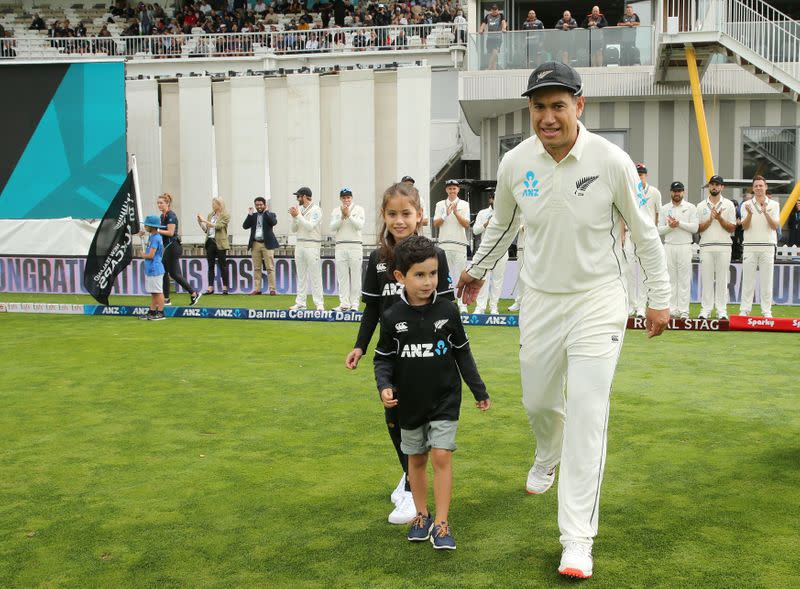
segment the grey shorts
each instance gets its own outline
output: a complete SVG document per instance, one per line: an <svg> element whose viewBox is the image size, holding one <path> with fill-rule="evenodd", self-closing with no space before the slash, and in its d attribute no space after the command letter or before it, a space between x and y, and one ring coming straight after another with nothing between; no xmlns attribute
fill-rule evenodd
<svg viewBox="0 0 800 589"><path fill-rule="evenodd" d="M156 294L163 293L163 274L155 276L145 276L145 292L152 294Z"/></svg>
<svg viewBox="0 0 800 589"><path fill-rule="evenodd" d="M431 448L444 449L452 451L456 450L455 438L458 425L458 421L441 420L439 421L432 421L414 429L401 429L401 450L407 455L418 455L427 453Z"/></svg>

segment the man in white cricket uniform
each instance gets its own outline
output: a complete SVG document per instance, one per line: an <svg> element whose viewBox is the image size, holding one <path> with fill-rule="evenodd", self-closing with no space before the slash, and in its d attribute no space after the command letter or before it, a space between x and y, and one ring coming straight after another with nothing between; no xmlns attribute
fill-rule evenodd
<svg viewBox="0 0 800 589"><path fill-rule="evenodd" d="M724 180L720 175L713 175L707 184L708 198L697 206L700 238L701 309L699 318L704 319L711 317L712 309L716 309L718 319L728 319L727 307L728 301L728 283L732 250L731 236L736 229L736 212L734 203L720 194L724 188Z"/></svg>
<svg viewBox="0 0 800 589"><path fill-rule="evenodd" d="M293 194L297 197L298 205L290 208L288 213L292 216L291 231L297 234L297 243L295 247L295 260L298 282L296 302L290 309L295 310L306 309L306 302L309 286L314 304L317 310L324 310L320 252L322 236L321 230L322 212L321 208L312 202L312 190L307 187L301 187Z"/></svg>
<svg viewBox="0 0 800 589"><path fill-rule="evenodd" d="M467 241L466 230L470 223L470 208L468 202L458 198L460 188L457 180L451 178L445 182L447 198L436 203L433 225L439 229L438 240L438 245L445 253L451 277L455 283L467 264ZM462 313L467 313L467 307L459 300L459 308Z"/></svg>
<svg viewBox="0 0 800 589"><path fill-rule="evenodd" d="M773 282L774 260L777 243L777 230L779 226L780 211L778 202L768 197L766 181L762 176L756 176L752 185L754 197L741 206L741 222L744 233L744 248L742 270L742 291L740 309L740 315L748 316L752 310L755 288L755 273L758 268L760 278L760 304L763 317L772 317L771 309L773 294Z"/></svg>
<svg viewBox="0 0 800 589"><path fill-rule="evenodd" d="M365 213L363 207L353 204L353 197L351 189L346 187L340 190L340 196L341 206L337 208L331 213L330 230L335 236L335 263L340 303L334 310L339 311L358 310L362 284L363 249L362 238L362 231L365 221Z"/></svg>
<svg viewBox="0 0 800 589"><path fill-rule="evenodd" d="M530 76L526 92L534 135L506 154L498 169L494 216L469 269L462 274L457 288L466 303L475 298L484 278L512 241L522 218L525 222L525 262L520 275L525 287L520 315L520 362L523 402L536 439L535 459L525 484L529 493L544 493L552 485L559 462L558 519L563 550L559 573L582 578L592 576L592 544L598 528L599 493L606 456L606 436L611 386L628 318L621 236L622 217L626 220L646 275L649 303L646 320L649 337L660 335L668 321L669 285L664 251L655 226L637 204L637 170L628 155L610 142L586 130L578 119L585 108L580 75L568 65L551 61L538 67Z"/></svg>
<svg viewBox="0 0 800 589"><path fill-rule="evenodd" d="M689 318L689 312L692 264L692 243L693 235L698 229L697 213L696 207L684 199L684 186L680 181L675 181L670 185L671 200L662 206L659 215L658 230L660 235L664 237L664 241L667 258L667 266L671 287L670 310L672 317Z"/></svg>
<svg viewBox="0 0 800 589"><path fill-rule="evenodd" d="M499 314L498 305L503 286L506 265L508 261L508 250L498 259L494 268L487 275L484 280L484 284L478 295L476 303L475 313L486 313L487 301L489 304L489 313L495 315ZM485 229L494 215L494 195L489 196L489 207L480 210L477 214L473 226L473 233L476 235L482 235Z"/></svg>
<svg viewBox="0 0 800 589"><path fill-rule="evenodd" d="M627 283L628 287L628 308L629 314L634 314L638 317L644 317L646 304L646 293L644 285L644 277L632 240L624 238L624 249L628 263ZM645 210L648 217L652 219L653 224L658 225L658 212L661 205L661 192L654 186L650 185L647 181L648 170L644 163L637 163L636 166L640 181L637 192L638 205Z"/></svg>

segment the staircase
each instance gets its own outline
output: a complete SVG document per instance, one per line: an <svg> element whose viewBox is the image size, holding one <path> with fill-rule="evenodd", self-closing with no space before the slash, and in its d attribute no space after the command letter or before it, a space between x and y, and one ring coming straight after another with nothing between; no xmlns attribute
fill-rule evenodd
<svg viewBox="0 0 800 589"><path fill-rule="evenodd" d="M796 131L792 129L760 128L749 128L744 131L742 145L745 158L757 161L766 167L759 173L772 179L783 180L788 183L794 181L794 173L797 156L796 141L797 143Z"/></svg>
<svg viewBox="0 0 800 589"><path fill-rule="evenodd" d="M722 55L738 64L777 90L784 93L795 101L800 101L800 24L761 0L662 0L659 4L659 34L656 64L656 80L661 83L687 83L688 77L686 70L686 46L694 47L701 76L716 55Z"/></svg>

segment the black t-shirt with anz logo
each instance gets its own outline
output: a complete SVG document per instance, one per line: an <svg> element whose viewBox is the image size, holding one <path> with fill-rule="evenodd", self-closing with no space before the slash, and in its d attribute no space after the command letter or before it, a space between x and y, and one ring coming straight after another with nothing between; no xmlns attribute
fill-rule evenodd
<svg viewBox="0 0 800 589"><path fill-rule="evenodd" d="M380 338L375 350L374 365L378 391L394 387L400 424L403 429L414 429L430 421L445 420L458 421L461 402L462 376L477 400L489 399L486 388L479 374L471 353L458 309L452 302L434 295L431 303L421 306L410 306L404 299L389 308L382 316Z"/></svg>
<svg viewBox="0 0 800 589"><path fill-rule="evenodd" d="M366 306L362 316L360 327L355 346L366 353L369 343L383 313L390 307L399 301L403 286L395 281L393 277L390 278L386 271L386 262L380 259L380 252L378 248L371 253L362 284L362 299ZM454 295L445 253L437 247L438 274L437 297L453 301Z"/></svg>

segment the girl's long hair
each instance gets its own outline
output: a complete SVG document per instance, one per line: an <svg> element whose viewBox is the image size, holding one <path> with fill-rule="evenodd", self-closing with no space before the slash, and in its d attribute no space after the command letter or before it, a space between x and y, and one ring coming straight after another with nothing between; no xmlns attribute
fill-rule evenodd
<svg viewBox="0 0 800 589"><path fill-rule="evenodd" d="M385 221L385 212L389 201L394 197L399 196L407 198L418 212L422 212L421 202L418 190L411 184L403 182L399 182L388 187L383 194L381 206L381 212L382 224L379 233L379 256L380 260L386 263L386 275L392 279L394 266L394 248L396 244L395 238L389 231ZM421 222L417 224L414 234L419 234Z"/></svg>

